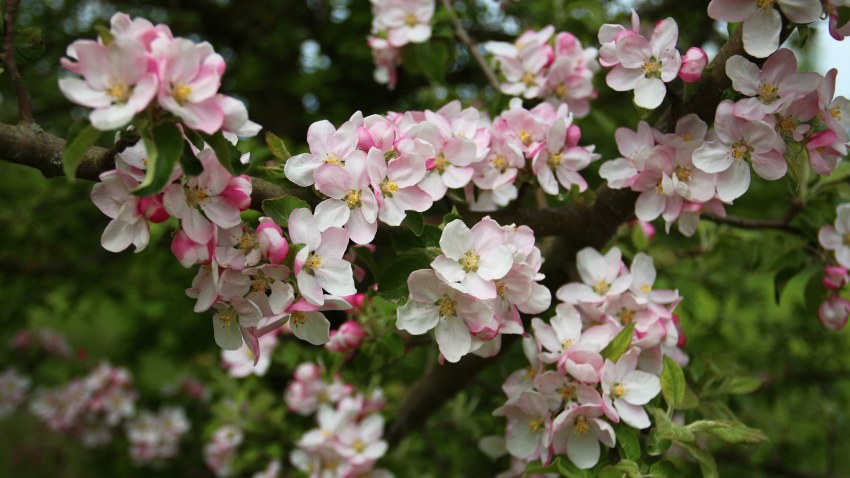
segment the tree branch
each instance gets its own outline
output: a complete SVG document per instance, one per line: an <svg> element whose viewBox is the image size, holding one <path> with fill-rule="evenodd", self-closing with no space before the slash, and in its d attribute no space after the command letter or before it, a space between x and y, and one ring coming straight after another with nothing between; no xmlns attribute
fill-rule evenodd
<svg viewBox="0 0 850 478"><path fill-rule="evenodd" d="M454 31L459 40L465 44L470 54L479 66L490 84L498 93L501 89L500 83L495 73L481 53L474 39L469 34L463 26L456 12L451 5L451 0L441 0L444 7L448 12L453 25Z"/></svg>
<svg viewBox="0 0 850 478"><path fill-rule="evenodd" d="M4 14L4 18L3 61L9 73L16 92L20 121L26 123L33 123L33 116L30 101L16 62L14 42L15 25L17 17L17 12L19 4L19 0L6 0L6 8Z"/></svg>

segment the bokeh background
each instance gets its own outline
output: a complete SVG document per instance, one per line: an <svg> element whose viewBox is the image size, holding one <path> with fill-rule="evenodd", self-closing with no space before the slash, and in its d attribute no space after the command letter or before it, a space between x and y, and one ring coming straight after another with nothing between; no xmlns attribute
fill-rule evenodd
<svg viewBox="0 0 850 478"><path fill-rule="evenodd" d="M616 239L627 252L649 247L664 286L678 288L685 299L679 310L695 375L757 377L763 382L753 395L722 395L705 402L765 431L771 440L759 446L717 452L722 477L850 477L850 334L824 330L806 301L806 274L791 279L777 303L774 284L777 266L787 255L804 254L806 242L775 232L752 232L704 224L693 238L660 231L648 244L625 228ZM444 39L449 49L445 79L428 78L402 71L396 92L373 82L371 54L365 42L371 19L368 0L163 0L159 1L23 0L19 25L42 28L44 55L22 67L37 120L47 130L62 136L73 120L86 114L63 99L57 87L60 57L73 39L90 36L118 10L169 24L175 34L210 41L229 63L221 90L246 100L252 119L285 139L293 152L304 151L307 126L322 118L339 124L357 110L367 113L433 108L455 98L497 113L507 103L490 89L462 47ZM0 366L34 367L32 360L5 348L14 333L23 328L50 327L65 335L82 361L102 358L131 369L141 393L155 406L164 386L195 376L235 395L236 385L218 369L218 354L207 315L197 315L182 291L191 283L193 271L181 269L169 253L171 224L154 227L151 245L141 253L110 254L101 248L98 239L108 220L88 201L91 183L44 179L35 170L0 162ZM724 40L727 26L713 23L705 14L706 1L659 0L638 2L576 0L466 1L454 3L476 40L508 40L524 29L552 24L579 37L585 45L596 46L596 32L602 23L624 22L632 5L639 11L646 26L670 15L680 24L680 50L696 44L712 54ZM399 476L489 476L506 467L506 461L493 462L477 451L476 442L482 435L503 431L504 421L488 416L503 398L495 391L507 373L522 366L521 354L514 350L496 366L492 366L418 432L392 451L384 461ZM196 422L179 463L155 471L133 469L126 458L90 450L52 433L23 412L0 422L0 477L150 476L209 476L198 450L211 429ZM612 130L620 125L634 128L639 119L626 95L609 91L600 74L597 79L600 96L591 115L581 120L585 144L595 144L606 160L617 156ZM295 363L322 353L292 341L284 341L268 378L242 382L244 389L270 397L269 408L285 407L280 395ZM849 68L850 42L836 43L817 27L804 47L795 37L804 70L825 72L829 67ZM760 183L731 210L738 216L782 217L793 192L789 182ZM430 356L418 349L381 371L392 390L414 380ZM294 419L258 433L285 453L308 424ZM17 114L7 74L0 74L0 121L14 122ZM39 365L39 373L57 383L84 372L80 364ZM368 383L375 365L364 362L364 369L351 371L352 378ZM850 96L850 70L839 73L839 91ZM812 205L825 224L832 204ZM245 468L254 472L265 464L258 462Z"/></svg>

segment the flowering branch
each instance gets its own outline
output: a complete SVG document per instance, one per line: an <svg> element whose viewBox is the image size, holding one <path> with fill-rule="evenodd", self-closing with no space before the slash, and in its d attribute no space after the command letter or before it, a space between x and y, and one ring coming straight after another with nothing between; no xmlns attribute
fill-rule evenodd
<svg viewBox="0 0 850 478"><path fill-rule="evenodd" d="M30 101L16 62L14 43L15 24L17 16L17 12L19 4L19 0L7 0L4 16L3 61L8 69L12 82L15 88L17 98L20 120L25 123L29 123L33 122L33 118Z"/></svg>
<svg viewBox="0 0 850 478"><path fill-rule="evenodd" d="M451 0L441 0L444 7L450 16L456 36L465 44L471 55L479 66L486 77L490 85L498 92L501 88L500 83L495 73L481 53L475 41L464 28L457 14L451 5Z"/></svg>

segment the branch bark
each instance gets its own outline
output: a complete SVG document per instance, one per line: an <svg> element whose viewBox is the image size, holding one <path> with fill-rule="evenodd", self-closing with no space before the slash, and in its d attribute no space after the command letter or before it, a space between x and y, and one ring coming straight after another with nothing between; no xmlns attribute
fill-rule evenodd
<svg viewBox="0 0 850 478"><path fill-rule="evenodd" d="M444 7L449 14L452 22L455 34L461 42L465 44L470 54L479 66L490 84L497 92L501 90L501 85L495 73L481 53L474 39L469 34L463 26L455 10L451 5L451 0L441 0Z"/></svg>
<svg viewBox="0 0 850 478"><path fill-rule="evenodd" d="M14 43L15 23L16 23L19 0L7 0L4 15L3 61L8 71L16 93L20 121L24 123L33 123L33 116L29 97L16 62Z"/></svg>

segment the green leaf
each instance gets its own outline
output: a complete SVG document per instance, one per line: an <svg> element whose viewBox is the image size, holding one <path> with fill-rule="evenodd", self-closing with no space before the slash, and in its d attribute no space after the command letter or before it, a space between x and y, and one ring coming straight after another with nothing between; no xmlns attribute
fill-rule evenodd
<svg viewBox="0 0 850 478"><path fill-rule="evenodd" d="M525 472L523 476L525 477L533 475L549 473L555 473L559 472L558 464L559 466L560 457L556 457L553 462L548 465L543 465L540 461L536 461L529 463L526 467Z"/></svg>
<svg viewBox="0 0 850 478"><path fill-rule="evenodd" d="M648 478L675 478L681 475L680 474L674 465L670 462L665 460L654 463L650 468Z"/></svg>
<svg viewBox="0 0 850 478"><path fill-rule="evenodd" d="M636 462L629 460L622 460L616 464L606 466L600 470L598 477L601 478L639 478L642 476L638 465Z"/></svg>
<svg viewBox="0 0 850 478"><path fill-rule="evenodd" d="M442 225L444 226L455 220L462 219L460 214L455 206L453 206L451 211L443 216Z"/></svg>
<svg viewBox="0 0 850 478"><path fill-rule="evenodd" d="M640 431L631 427L621 424L614 427L616 435L617 446L621 449L621 456L626 459L635 461L639 459L641 455Z"/></svg>
<svg viewBox="0 0 850 478"><path fill-rule="evenodd" d="M630 349L633 332L636 324L632 322L625 327L605 348L601 353L602 357L616 363L621 356Z"/></svg>
<svg viewBox="0 0 850 478"><path fill-rule="evenodd" d="M695 439L693 432L686 427L673 423L666 413L661 409L654 407L648 407L649 412L653 415L658 438L679 442L693 442Z"/></svg>
<svg viewBox="0 0 850 478"><path fill-rule="evenodd" d="M41 58L45 51L45 46L41 28L30 26L17 29L15 32L14 44L15 56L17 63L21 65L33 62Z"/></svg>
<svg viewBox="0 0 850 478"><path fill-rule="evenodd" d="M716 463L713 457L706 451L693 444L683 443L678 444L685 450L698 462L704 478L719 478Z"/></svg>
<svg viewBox="0 0 850 478"><path fill-rule="evenodd" d="M762 380L755 377L731 377L724 380L715 393L722 394L748 394L757 390L762 385Z"/></svg>
<svg viewBox="0 0 850 478"><path fill-rule="evenodd" d="M417 212L413 211L409 211L406 216L402 223L402 224L408 228L417 236L422 235L424 228L424 217L422 213Z"/></svg>
<svg viewBox="0 0 850 478"><path fill-rule="evenodd" d="M761 430L749 427L739 422L728 420L699 420L688 425L687 428L693 432L703 432L708 433L730 444L740 444L755 445L769 439Z"/></svg>
<svg viewBox="0 0 850 478"><path fill-rule="evenodd" d="M295 209L303 208L310 209L309 205L303 200L289 195L285 195L280 197L272 199L267 199L262 202L263 213L268 217L272 218L275 222L282 227L288 227L288 219L292 211Z"/></svg>
<svg viewBox="0 0 850 478"><path fill-rule="evenodd" d="M668 404L675 408L684 400L686 391L686 385L684 373L678 363L668 356L664 356L664 365L661 377L661 384L663 396Z"/></svg>
<svg viewBox="0 0 850 478"><path fill-rule="evenodd" d="M571 460L567 459L562 459L564 460L556 461L558 468L562 476L572 478L586 478L590 476L589 472L586 470L582 470L577 467L573 464Z"/></svg>
<svg viewBox="0 0 850 478"><path fill-rule="evenodd" d="M651 429L649 433L646 449L647 454L651 456L659 456L665 453L672 445L672 441L661 437L657 429Z"/></svg>
<svg viewBox="0 0 850 478"><path fill-rule="evenodd" d="M643 228L638 225L632 226L631 235L631 240L633 245L637 251L645 251L649 246L649 238L643 230Z"/></svg>
<svg viewBox="0 0 850 478"><path fill-rule="evenodd" d="M265 140L266 144L273 156L284 161L288 160L291 156L282 139L268 130L265 135Z"/></svg>
<svg viewBox="0 0 850 478"><path fill-rule="evenodd" d="M794 141L787 141L786 144L787 145L784 157L787 163L788 163L789 171L794 181L798 186L802 184L806 168L808 167L808 151L802 143Z"/></svg>
<svg viewBox="0 0 850 478"><path fill-rule="evenodd" d="M87 151L100 137L104 132L97 129L90 124L82 128L71 132L74 136L69 138L66 144L63 154L63 170L69 182L74 182L76 178L75 174L79 165L85 157Z"/></svg>
<svg viewBox="0 0 850 478"><path fill-rule="evenodd" d="M686 385L685 390L685 394L683 399L676 407L677 410L689 410L694 409L698 407L700 402L699 397L695 394L691 388Z"/></svg>
<svg viewBox="0 0 850 478"><path fill-rule="evenodd" d="M146 165L146 177L133 194L139 196L148 196L160 192L169 182L177 162L183 153L185 144L182 134L175 123L165 123L155 126L149 136L144 139L147 148L149 141L155 144L154 152L152 156L149 150Z"/></svg>
<svg viewBox="0 0 850 478"><path fill-rule="evenodd" d="M190 142L184 142L183 153L180 158L180 164L184 173L189 176L199 176L203 171L203 165L197 157L192 149Z"/></svg>
<svg viewBox="0 0 850 478"><path fill-rule="evenodd" d="M382 270L380 280L378 291L380 295L388 300L398 300L406 297L409 293L407 284L407 280L411 273L417 270L430 268L431 258L423 249L419 249L398 255L397 259L391 262Z"/></svg>
<svg viewBox="0 0 850 478"><path fill-rule="evenodd" d="M237 161L240 155L233 144L226 139L220 130L213 135L209 135L204 133L199 133L214 151L218 160L227 171L231 174L235 174L235 170L232 163L235 157Z"/></svg>
<svg viewBox="0 0 850 478"><path fill-rule="evenodd" d="M110 28L104 25L95 25L94 28L98 33L98 36L103 44L104 45L108 45L114 41L114 36L111 31Z"/></svg>

